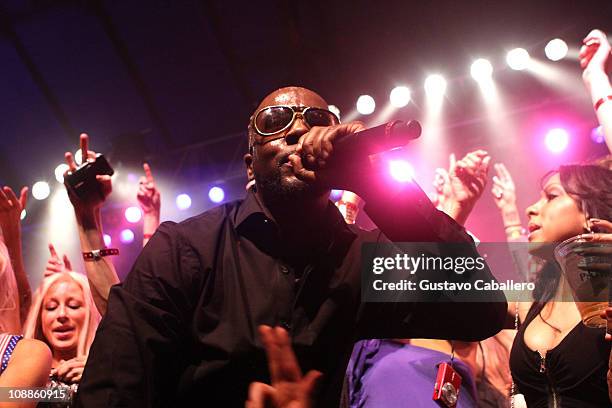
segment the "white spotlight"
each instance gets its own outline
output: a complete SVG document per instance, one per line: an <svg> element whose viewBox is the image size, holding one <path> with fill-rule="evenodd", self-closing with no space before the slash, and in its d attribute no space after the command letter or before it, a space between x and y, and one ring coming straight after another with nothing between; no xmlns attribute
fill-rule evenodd
<svg viewBox="0 0 612 408"><path fill-rule="evenodd" d="M568 51L568 46L564 40L557 38L548 42L545 48L545 53L548 58L553 61L558 61L562 59L567 55Z"/></svg>
<svg viewBox="0 0 612 408"><path fill-rule="evenodd" d="M49 196L50 192L50 188L47 182L43 181L38 181L33 185L32 190L32 194L35 199L39 200L43 200L47 198Z"/></svg>
<svg viewBox="0 0 612 408"><path fill-rule="evenodd" d="M438 74L429 75L426 79L424 86L426 94L431 97L436 98L442 97L445 93L447 85L447 83L443 76Z"/></svg>
<svg viewBox="0 0 612 408"><path fill-rule="evenodd" d="M56 180L60 183L63 183L64 179L64 173L69 170L69 166L67 164L63 163L62 163L55 168L54 172Z"/></svg>
<svg viewBox="0 0 612 408"><path fill-rule="evenodd" d="M491 64L488 60L480 58L473 62L471 66L471 75L476 82L486 81L490 79L493 72L493 68Z"/></svg>
<svg viewBox="0 0 612 408"><path fill-rule="evenodd" d="M409 103L411 99L411 93L410 89L404 86L399 86L392 89L390 96L390 101L391 105L397 108L405 107Z"/></svg>
<svg viewBox="0 0 612 408"><path fill-rule="evenodd" d="M335 114L339 119L340 117L340 112L339 108L335 105L328 105L328 110Z"/></svg>
<svg viewBox="0 0 612 408"><path fill-rule="evenodd" d="M375 102L374 98L368 95L361 95L358 99L356 105L357 110L360 114L364 115L368 115L374 112L375 108Z"/></svg>
<svg viewBox="0 0 612 408"><path fill-rule="evenodd" d="M515 48L507 53L506 60L507 64L509 65L511 69L516 70L522 70L526 69L529 63L530 59L530 55L525 49L521 48Z"/></svg>

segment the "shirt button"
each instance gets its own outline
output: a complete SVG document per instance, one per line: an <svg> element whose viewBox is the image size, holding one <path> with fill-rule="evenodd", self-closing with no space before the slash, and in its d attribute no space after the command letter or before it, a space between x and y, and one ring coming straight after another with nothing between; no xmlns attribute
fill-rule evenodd
<svg viewBox="0 0 612 408"><path fill-rule="evenodd" d="M280 267L280 271L284 274L288 274L289 273L289 269L284 265L281 265Z"/></svg>

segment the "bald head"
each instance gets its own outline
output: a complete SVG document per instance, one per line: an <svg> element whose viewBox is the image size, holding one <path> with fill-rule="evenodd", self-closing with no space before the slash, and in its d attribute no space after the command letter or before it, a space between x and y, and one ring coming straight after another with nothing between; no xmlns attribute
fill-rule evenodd
<svg viewBox="0 0 612 408"><path fill-rule="evenodd" d="M304 106L312 106L327 109L328 105L326 101L318 94L308 89L300 87L292 86L281 88L272 92L263 99L257 108L256 111L268 106L279 105Z"/></svg>

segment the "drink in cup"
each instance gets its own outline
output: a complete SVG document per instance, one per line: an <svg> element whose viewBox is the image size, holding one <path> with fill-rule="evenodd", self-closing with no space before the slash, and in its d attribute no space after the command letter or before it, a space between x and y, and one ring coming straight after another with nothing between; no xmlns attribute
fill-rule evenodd
<svg viewBox="0 0 612 408"><path fill-rule="evenodd" d="M573 297L582 318L583 323L588 327L603 328L607 327L607 321L599 316L608 307L610 299L610 259L612 255L612 246L608 243L590 241L580 234L563 242L556 247L554 251L555 257L572 290Z"/></svg>

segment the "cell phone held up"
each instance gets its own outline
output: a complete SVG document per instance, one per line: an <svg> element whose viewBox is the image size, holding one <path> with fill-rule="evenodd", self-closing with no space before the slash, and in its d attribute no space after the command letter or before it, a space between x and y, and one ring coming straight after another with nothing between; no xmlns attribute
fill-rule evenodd
<svg viewBox="0 0 612 408"><path fill-rule="evenodd" d="M99 184L96 179L96 175L113 175L114 171L104 156L100 154L97 154L94 161L86 161L75 170L67 172L64 178L64 183L71 194L83 201L88 201L96 199L103 199L104 195Z"/></svg>
<svg viewBox="0 0 612 408"><path fill-rule="evenodd" d="M452 408L456 407L462 380L461 376L454 370L450 363L440 363L438 366L438 371L434 389L433 399L440 407Z"/></svg>

